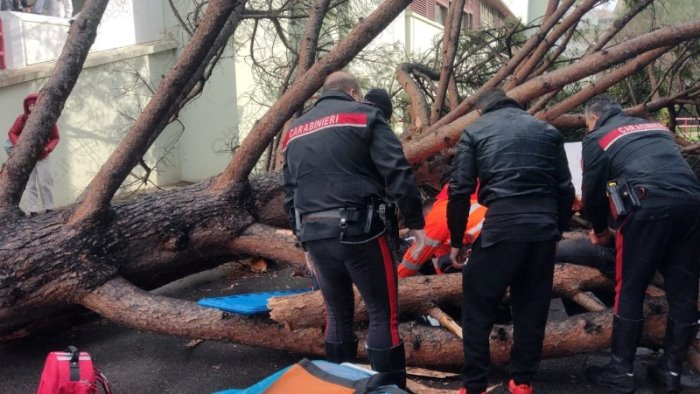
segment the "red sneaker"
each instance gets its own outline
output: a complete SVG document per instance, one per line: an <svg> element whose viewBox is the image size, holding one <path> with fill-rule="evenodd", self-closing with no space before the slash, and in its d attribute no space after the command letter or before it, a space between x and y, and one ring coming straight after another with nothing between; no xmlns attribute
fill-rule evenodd
<svg viewBox="0 0 700 394"><path fill-rule="evenodd" d="M510 394L532 394L535 392L530 384L516 384L514 380L512 378L509 382L508 390L509 389Z"/></svg>

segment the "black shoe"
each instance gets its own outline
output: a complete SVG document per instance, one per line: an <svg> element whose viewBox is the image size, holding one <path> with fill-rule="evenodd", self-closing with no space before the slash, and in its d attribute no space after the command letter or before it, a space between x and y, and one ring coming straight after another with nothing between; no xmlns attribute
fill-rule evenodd
<svg viewBox="0 0 700 394"><path fill-rule="evenodd" d="M355 362L357 359L357 352L358 338L353 339L337 343L325 342L326 353L326 357L328 361L336 363L349 362Z"/></svg>
<svg viewBox="0 0 700 394"><path fill-rule="evenodd" d="M599 386L604 387L613 391L623 393L633 393L635 390L634 373L620 370L619 367L619 363L616 364L614 355L612 362L604 366L594 366L586 367L584 371L586 378L591 382Z"/></svg>
<svg viewBox="0 0 700 394"><path fill-rule="evenodd" d="M643 324L643 320L629 320L615 315L613 321L611 352L611 362L604 366L595 366L587 367L584 372L587 379L595 384L617 392L626 393L633 393L635 389L634 376L634 360L637 343L641 334Z"/></svg>
<svg viewBox="0 0 700 394"><path fill-rule="evenodd" d="M648 378L653 382L663 387L665 392L670 393L677 393L681 391L681 379L682 365L687 353L689 347L696 335L698 328L698 323L680 323L668 317L665 334L664 343L664 353L657 364L648 368Z"/></svg>
<svg viewBox="0 0 700 394"><path fill-rule="evenodd" d="M397 346L386 349L379 349L367 348L367 353L372 369L378 373L370 377L367 386L368 391L384 386L391 385L395 385L402 389L406 390L406 370L404 344L402 343Z"/></svg>
<svg viewBox="0 0 700 394"><path fill-rule="evenodd" d="M666 369L661 359L657 364L650 366L647 371L647 378L652 382L663 387L665 393L679 393L681 390L681 384L680 382L681 376L680 372L674 372Z"/></svg>

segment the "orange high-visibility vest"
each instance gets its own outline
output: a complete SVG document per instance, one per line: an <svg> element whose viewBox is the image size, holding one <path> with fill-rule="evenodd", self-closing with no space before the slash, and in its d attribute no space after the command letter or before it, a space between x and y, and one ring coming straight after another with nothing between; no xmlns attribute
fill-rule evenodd
<svg viewBox="0 0 700 394"><path fill-rule="evenodd" d="M447 223L447 196L445 187L438 197L432 208L425 218L425 227L426 241L422 248L418 248L413 245L406 251L401 262L398 267L398 273L399 277L406 277L415 275L425 263L435 257L440 257L445 255L449 255L451 249L450 240L450 234ZM472 196L469 216L466 230L464 234L463 242L465 245L473 243L480 233L483 223L487 208L477 203L476 196Z"/></svg>

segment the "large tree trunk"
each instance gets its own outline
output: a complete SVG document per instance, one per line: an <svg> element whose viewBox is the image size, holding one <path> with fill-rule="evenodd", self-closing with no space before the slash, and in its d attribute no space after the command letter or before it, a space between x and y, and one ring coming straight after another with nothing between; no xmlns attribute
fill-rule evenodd
<svg viewBox="0 0 700 394"><path fill-rule="evenodd" d="M146 293L120 278L115 278L97 290L82 297L80 302L87 307L114 321L147 331L194 338L232 341L248 345L287 350L307 354L322 355L324 350L322 331L319 327L287 329L284 325L270 321L263 317L240 317L215 310L198 307L192 302L186 302ZM600 350L609 346L611 337L612 315L609 311L579 315L563 321L550 321L546 327L543 358L563 357L581 352ZM415 323L400 324L400 334L405 344L408 365L434 367L459 367L463 362L462 341L453 334L443 329L419 325ZM665 305L662 299L648 299L646 306L647 314L644 330L643 343L657 347L662 338L665 324ZM512 326L495 326L490 337L491 357L494 363L508 364L512 343ZM366 333L358 326L359 339L364 340ZM364 346L359 346L359 357L365 357ZM122 314L127 309L136 317Z"/></svg>
<svg viewBox="0 0 700 394"><path fill-rule="evenodd" d="M460 273L446 275L416 276L402 279L399 284L400 313L417 314L426 314L428 310L438 304L448 304L459 305L461 300L462 284L462 277ZM307 327L324 325L325 314L322 297L319 291L298 295L272 298L268 304L271 318L290 327ZM553 289L555 296L563 295L569 298L581 292L600 289L607 287L612 288L613 283L596 269L576 265L563 264L556 267ZM357 290L355 288L355 322L366 321L367 316L366 308Z"/></svg>

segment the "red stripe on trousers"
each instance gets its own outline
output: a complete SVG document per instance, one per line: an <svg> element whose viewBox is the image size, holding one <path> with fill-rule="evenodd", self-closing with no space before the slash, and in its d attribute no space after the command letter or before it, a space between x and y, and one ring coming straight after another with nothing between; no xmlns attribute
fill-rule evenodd
<svg viewBox="0 0 700 394"><path fill-rule="evenodd" d="M623 224L618 229L616 236L616 258L615 277L616 281L615 290L614 313L618 315L619 300L621 289L623 277L622 278L623 256L623 237L622 230Z"/></svg>
<svg viewBox="0 0 700 394"><path fill-rule="evenodd" d="M390 322L390 331L392 339L392 347L398 346L400 342L398 328L398 311L397 292L396 277L394 271L393 261L385 237L380 237L378 240L383 260L386 277L387 291L389 299L390 309L389 324Z"/></svg>

